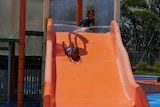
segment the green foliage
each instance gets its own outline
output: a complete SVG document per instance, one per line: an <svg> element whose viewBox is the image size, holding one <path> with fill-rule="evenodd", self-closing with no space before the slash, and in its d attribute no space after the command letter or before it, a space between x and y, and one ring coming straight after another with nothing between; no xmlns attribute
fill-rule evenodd
<svg viewBox="0 0 160 107"><path fill-rule="evenodd" d="M160 76L160 74L159 70L155 69L146 69L144 70L137 70L134 72L132 73L135 75L143 75L156 76Z"/></svg>
<svg viewBox="0 0 160 107"><path fill-rule="evenodd" d="M155 2L155 0L121 0L121 9L120 16L121 14L120 21L120 28L123 42L126 49L129 54L130 58L131 62L132 60L132 64L134 67L136 63L140 61L147 61L147 63L153 65L153 63L160 55L160 54L156 53L159 51L157 47L159 47L160 45L160 41L159 37L160 33L160 14L159 7L160 3ZM140 68L140 69L145 67L142 62L142 66L141 64L137 64L137 67ZM156 13L155 11L156 9Z"/></svg>
<svg viewBox="0 0 160 107"><path fill-rule="evenodd" d="M130 6L147 6L147 5L149 2L149 0L122 0L121 3L121 5L122 7L127 6L127 7Z"/></svg>
<svg viewBox="0 0 160 107"><path fill-rule="evenodd" d="M153 66L160 69L160 60L157 60L155 61Z"/></svg>
<svg viewBox="0 0 160 107"><path fill-rule="evenodd" d="M136 69L140 69L140 70L144 69L149 68L150 65L146 63L148 62L138 62L140 63L136 64Z"/></svg>
<svg viewBox="0 0 160 107"><path fill-rule="evenodd" d="M141 62L137 64L137 67L140 67L138 68L132 73L135 75L145 75L156 76L160 76L160 61L156 61L154 65L152 66L149 65L145 62Z"/></svg>
<svg viewBox="0 0 160 107"><path fill-rule="evenodd" d="M139 21L145 21L143 20L147 19L147 21L151 22L149 23L156 25L159 21L160 23L160 17L158 17L158 14L154 14L154 13L144 8L137 8L129 7L131 8L127 8L134 14L135 17L136 15L138 21L138 17L142 19L142 20Z"/></svg>

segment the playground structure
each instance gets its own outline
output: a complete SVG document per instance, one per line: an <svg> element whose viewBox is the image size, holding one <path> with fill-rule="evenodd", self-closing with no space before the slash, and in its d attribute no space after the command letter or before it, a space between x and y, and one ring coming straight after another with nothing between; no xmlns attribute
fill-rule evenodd
<svg viewBox="0 0 160 107"><path fill-rule="evenodd" d="M110 27L110 32L106 33L83 33L55 32L53 29L53 25L52 18L48 20L47 38L46 61L44 88L43 107L63 107L68 106L73 107L78 106L83 107L87 107L91 106L92 107L106 106L117 107L115 106L124 107L149 107L145 94L140 86L134 80L129 61L127 53L124 48L122 43L118 26L116 22L112 20ZM64 54L64 51L61 44L64 41L69 44L72 40L80 50L82 60L82 64L74 64L69 61Z"/></svg>
<svg viewBox="0 0 160 107"><path fill-rule="evenodd" d="M145 95L143 91L140 86L136 84L132 74L127 56L123 56L121 53L127 54L123 47L121 42L120 33L115 21L111 21L110 32L106 33L79 33L59 32L53 31L53 24L52 19L49 19L48 26L46 21L49 17L49 11L47 5L49 5L49 0L45 0L44 15L43 25L47 25L47 33L45 27L43 27L43 33L40 35L47 34L46 58L45 73L45 77L44 84L45 82L43 101L43 107L52 107L55 105L61 107L66 106L65 103L69 106L76 106L73 104L78 104L83 107L86 106L94 106L92 107L101 106L114 106L114 104L120 106L126 106L133 107L131 106L144 107L148 107L148 103ZM25 24L25 16L26 0L20 2L20 28L19 33L20 37L18 41L19 43L19 49L18 72L18 78L17 101L17 107L23 107L24 93L24 53L25 37L26 33ZM75 41L78 47L80 47L80 52L82 56L82 64L77 65L71 64L65 56L63 51L61 48L61 42L65 40L68 45L70 40L68 40L69 34L72 39L74 38L78 41ZM76 21L78 25L78 23L82 17L82 0L78 0L77 17ZM114 20L118 20L118 14L115 8L114 16ZM100 50L104 50L105 54L99 54L103 57L98 56ZM66 76L68 76L71 78L67 80ZM113 79L117 80L113 84ZM65 73L67 75L62 75L61 73ZM120 63L121 60L123 62L124 59L124 63ZM96 70L93 66L97 66ZM74 100L66 100L69 98ZM87 46L87 49L82 46ZM64 84L64 79L67 84ZM96 48L98 51L94 52ZM42 72L43 70L43 64L42 66ZM59 96L55 97L55 94ZM117 5L117 2L114 3ZM78 69L78 72L75 71ZM62 100L59 98L63 98ZM41 62L44 63L44 61Z"/></svg>

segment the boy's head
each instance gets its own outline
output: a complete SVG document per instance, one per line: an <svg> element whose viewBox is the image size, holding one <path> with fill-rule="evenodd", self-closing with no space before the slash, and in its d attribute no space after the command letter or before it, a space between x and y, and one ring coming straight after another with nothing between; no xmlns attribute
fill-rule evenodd
<svg viewBox="0 0 160 107"><path fill-rule="evenodd" d="M77 58L79 56L79 52L78 48L73 48L72 52L71 53L72 58Z"/></svg>

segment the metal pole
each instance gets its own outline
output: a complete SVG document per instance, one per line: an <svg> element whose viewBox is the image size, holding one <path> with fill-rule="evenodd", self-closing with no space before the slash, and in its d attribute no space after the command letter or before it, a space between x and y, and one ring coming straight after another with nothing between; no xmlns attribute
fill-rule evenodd
<svg viewBox="0 0 160 107"><path fill-rule="evenodd" d="M11 74L10 76L11 70L11 45L9 43L9 48L8 49L9 53L8 58L8 80L7 85L8 83L7 96L7 103L11 102L10 101L10 80Z"/></svg>
<svg viewBox="0 0 160 107"><path fill-rule="evenodd" d="M114 0L114 20L118 21L116 22L119 23L120 15L120 0Z"/></svg>
<svg viewBox="0 0 160 107"><path fill-rule="evenodd" d="M10 82L8 82L10 85L9 84L10 88L9 92L10 90L9 94L10 92L9 96L10 94L9 101L9 102L14 100L15 99L14 96L15 82L16 78L15 77L15 42L9 42L9 49L8 64L8 75L9 79L7 80Z"/></svg>
<svg viewBox="0 0 160 107"><path fill-rule="evenodd" d="M42 53L43 51L42 56L42 68L41 83L41 94L42 96L41 97L43 98L44 84L44 80L45 70L45 66L46 52L46 44L47 32L46 34L47 30L47 21L50 16L50 0L43 0L43 31L44 33L43 38L42 50L43 49ZM43 99L41 102L42 106L43 104Z"/></svg>
<svg viewBox="0 0 160 107"><path fill-rule="evenodd" d="M46 32L47 26L47 21L50 16L50 0L43 0L43 31Z"/></svg>
<svg viewBox="0 0 160 107"><path fill-rule="evenodd" d="M17 98L17 107L23 107L24 93L24 66L25 50L25 32L26 26L25 28L26 22L26 0L20 0L20 23L19 30L20 28L19 33L19 51L18 66L18 91L17 95L18 93Z"/></svg>
<svg viewBox="0 0 160 107"><path fill-rule="evenodd" d="M82 18L82 10L83 4L83 0L78 0L77 9L77 25L79 25L79 23Z"/></svg>

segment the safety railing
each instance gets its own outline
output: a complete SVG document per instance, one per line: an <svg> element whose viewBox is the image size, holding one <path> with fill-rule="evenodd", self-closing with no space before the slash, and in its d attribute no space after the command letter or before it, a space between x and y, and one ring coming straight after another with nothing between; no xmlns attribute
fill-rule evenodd
<svg viewBox="0 0 160 107"><path fill-rule="evenodd" d="M47 28L47 37L46 52L46 58L45 73L44 88L43 104L43 107L55 107L55 91L56 87L55 89L56 83L56 64L55 60L56 52L55 54L56 50L55 52L56 46L56 36L54 31L53 30L53 21L50 17L50 19L48 19Z"/></svg>

